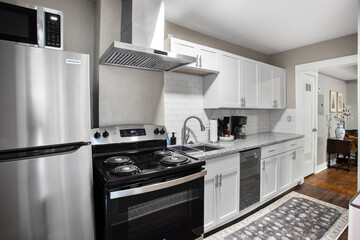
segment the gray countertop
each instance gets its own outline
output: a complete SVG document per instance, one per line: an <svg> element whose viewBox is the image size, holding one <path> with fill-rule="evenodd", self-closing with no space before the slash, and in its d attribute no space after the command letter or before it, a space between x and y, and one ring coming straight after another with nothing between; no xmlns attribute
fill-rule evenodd
<svg viewBox="0 0 360 240"><path fill-rule="evenodd" d="M203 152L195 153L191 154L190 156L194 157L200 160L206 160L231 154L250 149L279 143L304 137L304 135L297 134L279 133L275 133L272 132L268 133L262 133L258 134L248 135L246 139L239 139L229 142L222 142L220 141L216 143L206 143L206 145L221 147L221 149L207 152ZM189 145L189 147L198 145L200 144L192 144L194 145Z"/></svg>

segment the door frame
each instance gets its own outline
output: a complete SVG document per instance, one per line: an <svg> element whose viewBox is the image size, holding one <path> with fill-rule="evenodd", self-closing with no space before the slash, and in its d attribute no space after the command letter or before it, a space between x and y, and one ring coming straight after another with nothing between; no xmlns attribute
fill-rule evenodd
<svg viewBox="0 0 360 240"><path fill-rule="evenodd" d="M312 119L314 124L313 129L315 128L317 129L318 127L318 96L317 98L318 92L318 77L319 75L317 71L307 71L301 73L301 78L302 90L301 95L305 94L304 93L303 84L303 75L307 75L311 76L315 78L314 85L314 91L312 91L313 96L315 104L315 108L311 110L313 110L313 114L311 114L315 117ZM317 165L317 152L318 144L317 139L318 135L317 131L312 136L312 143L313 141L312 152L313 156L312 157L313 163L312 170L312 174L317 173L323 170L324 170L322 165L318 166ZM302 128L303 126L303 120L302 122ZM303 172L303 174L305 169L304 167ZM302 107L302 102L301 105ZM304 115L303 111L302 112ZM326 163L325 166L326 168Z"/></svg>
<svg viewBox="0 0 360 240"><path fill-rule="evenodd" d="M323 68L335 67L339 67L351 65L358 64L358 54L336 58L319 61L302 64L295 66L295 78L296 112L296 134L303 134L303 107L302 102L303 98L302 93L302 74L306 72L317 72ZM327 168L327 166L317 166L317 155L315 155L314 163L315 165L315 173L319 172ZM316 115L316 126L318 125L317 114ZM360 176L360 167L358 173L358 179ZM360 104L360 99L358 96L358 104ZM360 89L360 85L358 83L358 89ZM358 183L358 189L360 187Z"/></svg>

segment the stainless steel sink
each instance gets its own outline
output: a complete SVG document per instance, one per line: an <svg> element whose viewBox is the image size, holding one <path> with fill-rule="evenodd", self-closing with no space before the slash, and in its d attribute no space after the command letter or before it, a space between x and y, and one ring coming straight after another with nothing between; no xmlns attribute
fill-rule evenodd
<svg viewBox="0 0 360 240"><path fill-rule="evenodd" d="M207 152L222 149L219 147L212 146L206 145L199 145L197 146L191 147L199 150L200 150L204 152Z"/></svg>
<svg viewBox="0 0 360 240"><path fill-rule="evenodd" d="M193 153L200 152L200 151L201 150L190 147L182 145L176 145L178 146L174 146L168 147L168 149L184 153L189 154L189 153Z"/></svg>

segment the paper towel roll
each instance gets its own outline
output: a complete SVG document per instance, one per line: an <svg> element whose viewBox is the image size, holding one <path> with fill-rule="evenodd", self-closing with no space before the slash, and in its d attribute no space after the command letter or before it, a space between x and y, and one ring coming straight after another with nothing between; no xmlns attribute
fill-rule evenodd
<svg viewBox="0 0 360 240"><path fill-rule="evenodd" d="M210 142L214 142L218 141L218 127L217 120L209 120L210 130Z"/></svg>

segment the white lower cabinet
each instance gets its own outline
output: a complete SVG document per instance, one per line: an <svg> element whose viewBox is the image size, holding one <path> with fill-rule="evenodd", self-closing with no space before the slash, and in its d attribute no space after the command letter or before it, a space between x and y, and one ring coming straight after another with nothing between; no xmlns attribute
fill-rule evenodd
<svg viewBox="0 0 360 240"><path fill-rule="evenodd" d="M297 184L301 183L303 180L303 144L301 139L265 147L262 150L262 155L266 157L261 160L261 196L260 198L262 202L268 200L277 195L284 192Z"/></svg>
<svg viewBox="0 0 360 240"><path fill-rule="evenodd" d="M207 174L205 177L205 191L204 195L205 200L204 207L204 224L205 232L218 226L227 221L232 219L238 215L239 209L239 181L240 165L239 167L240 157L239 153L212 159L206 161L206 166Z"/></svg>
<svg viewBox="0 0 360 240"><path fill-rule="evenodd" d="M230 219L238 213L239 205L239 168L233 168L223 172L219 174L218 193L218 216L219 224L223 222Z"/></svg>
<svg viewBox="0 0 360 240"><path fill-rule="evenodd" d="M282 154L281 153L278 157L279 167L279 191L282 192L286 190L291 187L292 181L291 174L292 176L292 160L293 152L287 152Z"/></svg>
<svg viewBox="0 0 360 240"><path fill-rule="evenodd" d="M204 228L205 232L209 231L241 216L252 210L303 181L303 161L304 157L303 146L303 138L263 147L261 151L260 192L260 202L253 205L239 212L240 198L240 155L239 153L217 158L206 160L206 165L207 175L205 176L204 191Z"/></svg>
<svg viewBox="0 0 360 240"><path fill-rule="evenodd" d="M303 177L303 164L304 154L304 150L303 148L299 148L292 152L292 156L291 177L292 184L297 184L302 181Z"/></svg>
<svg viewBox="0 0 360 240"><path fill-rule="evenodd" d="M273 196L277 193L278 173L278 165L277 156L273 156L273 157L266 158L261 160L261 174L260 178L261 180L261 195L260 200L262 201L267 199Z"/></svg>

